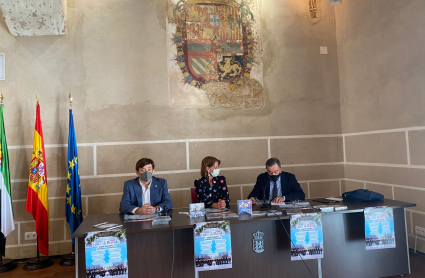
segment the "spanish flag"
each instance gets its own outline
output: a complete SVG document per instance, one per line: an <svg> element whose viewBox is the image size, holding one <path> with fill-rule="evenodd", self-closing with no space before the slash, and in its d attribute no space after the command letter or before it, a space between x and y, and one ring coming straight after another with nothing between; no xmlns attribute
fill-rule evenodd
<svg viewBox="0 0 425 278"><path fill-rule="evenodd" d="M28 212L32 214L35 221L36 222L35 227L38 239L38 251L48 257L48 243L49 221L48 195L47 180L46 165L42 125L40 117L40 107L37 102L36 111L36 118L34 136L33 150L30 168L26 208Z"/></svg>

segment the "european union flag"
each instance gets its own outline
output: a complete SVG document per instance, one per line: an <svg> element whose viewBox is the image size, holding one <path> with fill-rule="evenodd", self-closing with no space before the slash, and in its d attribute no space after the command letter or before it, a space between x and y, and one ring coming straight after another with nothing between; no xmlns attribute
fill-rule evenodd
<svg viewBox="0 0 425 278"><path fill-rule="evenodd" d="M72 111L70 108L69 113L69 129L68 152L68 173L67 182L65 211L67 220L72 234L76 230L83 220L82 213L81 192L79 171L78 162L79 164L78 157L76 138L73 119ZM72 240L74 245L75 243L74 238Z"/></svg>

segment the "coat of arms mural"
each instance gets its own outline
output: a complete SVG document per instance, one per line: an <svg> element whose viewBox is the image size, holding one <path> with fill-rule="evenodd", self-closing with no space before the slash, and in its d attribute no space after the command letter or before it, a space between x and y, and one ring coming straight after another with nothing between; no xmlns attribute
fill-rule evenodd
<svg viewBox="0 0 425 278"><path fill-rule="evenodd" d="M260 14L257 0L167 0L167 19L168 69L170 100L170 105L176 107L214 107L247 108L264 107L263 69L261 56Z"/></svg>

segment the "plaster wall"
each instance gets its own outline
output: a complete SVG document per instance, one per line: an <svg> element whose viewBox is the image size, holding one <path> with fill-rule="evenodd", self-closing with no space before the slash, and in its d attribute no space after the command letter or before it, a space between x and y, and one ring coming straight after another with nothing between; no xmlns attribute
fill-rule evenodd
<svg viewBox="0 0 425 278"><path fill-rule="evenodd" d="M425 24L423 17L425 2L418 0L401 1L393 0L345 0L342 5L335 8L341 102L341 117L344 143L345 179L343 186L344 191L365 188L380 192L387 198L416 203L416 207L407 210L407 217L410 248L414 246L414 226L425 227L425 157L425 101L423 73L425 69L425 55L423 51L425 40ZM419 239L418 248L425 253L425 240Z"/></svg>
<svg viewBox="0 0 425 278"><path fill-rule="evenodd" d="M4 20L0 20L0 52L6 53L6 81L0 81L0 90L4 93L6 110L5 121L9 150L16 229L7 239L7 257L26 258L35 255L35 242L24 241L24 232L34 231L34 222L25 209L25 205L35 117L35 93L39 91L46 150L51 224L50 235L50 255L67 253L71 250L70 233L64 216L66 180L68 121L68 95L71 91L74 98L73 109L78 145L84 214L117 213L124 181L134 177L134 164L141 156L150 156L157 162L156 175L167 179L175 207L186 207L190 202L190 190L195 179L199 177L199 164L205 155L214 155L221 159L223 172L227 179L232 203L247 195L255 182L256 176L264 170L265 160L271 156L279 156L284 163L284 170L295 174L309 197L340 194L344 171L342 145L338 66L336 45L334 8L322 1L320 22L313 24L309 16L308 1L260 0L266 108L257 109L176 109L169 106L165 32L165 1L131 0L107 0L97 1L67 0L67 32L65 36L11 37ZM329 55L319 55L319 46L328 46Z"/></svg>

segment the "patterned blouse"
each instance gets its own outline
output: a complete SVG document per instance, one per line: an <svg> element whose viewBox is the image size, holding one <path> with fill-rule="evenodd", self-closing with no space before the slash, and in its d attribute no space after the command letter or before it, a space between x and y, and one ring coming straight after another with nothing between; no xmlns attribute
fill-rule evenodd
<svg viewBox="0 0 425 278"><path fill-rule="evenodd" d="M196 196L199 202L203 202L206 208L211 208L212 203L218 203L219 199L225 200L226 204L228 208L230 200L225 177L223 176L218 176L213 178L213 186L210 185L208 179L204 178L199 179L194 182L195 187L196 191Z"/></svg>

